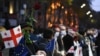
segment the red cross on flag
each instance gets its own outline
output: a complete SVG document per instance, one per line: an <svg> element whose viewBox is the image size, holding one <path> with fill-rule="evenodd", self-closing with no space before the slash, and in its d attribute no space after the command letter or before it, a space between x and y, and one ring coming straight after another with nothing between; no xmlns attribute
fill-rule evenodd
<svg viewBox="0 0 100 56"><path fill-rule="evenodd" d="M69 50L66 52L70 53L74 53L74 46L71 46Z"/></svg>
<svg viewBox="0 0 100 56"><path fill-rule="evenodd" d="M1 36L3 40L5 47L5 48L9 48L16 47L19 43L23 35L22 34L20 25L16 27L6 31L1 32Z"/></svg>

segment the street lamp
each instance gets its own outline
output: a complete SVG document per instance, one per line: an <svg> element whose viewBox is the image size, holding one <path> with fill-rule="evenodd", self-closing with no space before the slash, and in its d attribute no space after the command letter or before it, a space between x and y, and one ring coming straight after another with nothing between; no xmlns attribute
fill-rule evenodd
<svg viewBox="0 0 100 56"><path fill-rule="evenodd" d="M13 14L14 12L14 10L13 5L14 5L12 1L11 1L9 5L9 14Z"/></svg>
<svg viewBox="0 0 100 56"><path fill-rule="evenodd" d="M90 17L91 18L94 16L91 14Z"/></svg>
<svg viewBox="0 0 100 56"><path fill-rule="evenodd" d="M91 12L92 11L89 11L85 14L89 15Z"/></svg>
<svg viewBox="0 0 100 56"><path fill-rule="evenodd" d="M81 6L81 8L84 8L86 5L84 2Z"/></svg>

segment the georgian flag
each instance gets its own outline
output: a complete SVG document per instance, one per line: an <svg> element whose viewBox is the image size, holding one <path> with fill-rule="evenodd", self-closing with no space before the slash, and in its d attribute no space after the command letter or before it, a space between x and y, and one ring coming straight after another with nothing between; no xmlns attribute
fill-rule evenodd
<svg viewBox="0 0 100 56"><path fill-rule="evenodd" d="M67 52L68 53L74 53L75 49L74 51L74 46L71 46Z"/></svg>
<svg viewBox="0 0 100 56"><path fill-rule="evenodd" d="M74 56L83 56L82 49L82 47L78 46L76 50L74 50L74 46L71 46L67 53L74 53Z"/></svg>
<svg viewBox="0 0 100 56"><path fill-rule="evenodd" d="M16 47L19 43L23 35L22 34L20 25L16 27L6 31L1 32L1 36L3 40L5 47L5 48L9 48Z"/></svg>

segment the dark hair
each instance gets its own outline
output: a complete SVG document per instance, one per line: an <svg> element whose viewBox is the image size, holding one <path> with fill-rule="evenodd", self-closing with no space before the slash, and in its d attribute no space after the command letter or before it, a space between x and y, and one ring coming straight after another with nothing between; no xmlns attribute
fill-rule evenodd
<svg viewBox="0 0 100 56"><path fill-rule="evenodd" d="M53 34L54 34L53 30L49 29L45 29L43 35L44 38L48 39L52 38Z"/></svg>

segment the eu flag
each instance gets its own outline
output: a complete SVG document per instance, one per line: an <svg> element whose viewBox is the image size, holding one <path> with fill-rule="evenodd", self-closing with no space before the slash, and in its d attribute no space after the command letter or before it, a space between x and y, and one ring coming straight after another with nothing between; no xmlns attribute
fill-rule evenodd
<svg viewBox="0 0 100 56"><path fill-rule="evenodd" d="M25 43L24 38L22 38L18 46L14 48L12 49L14 49L13 56L27 56L29 52L29 51L25 45Z"/></svg>
<svg viewBox="0 0 100 56"><path fill-rule="evenodd" d="M52 52L54 49L55 43L55 39L53 39L47 44L45 49L48 51Z"/></svg>

